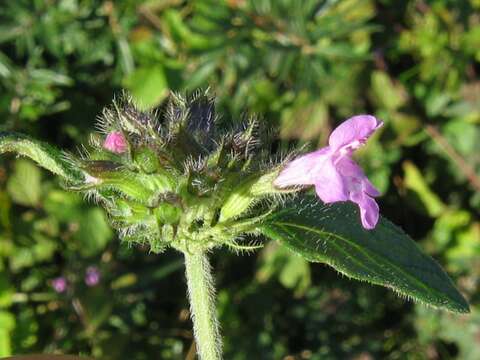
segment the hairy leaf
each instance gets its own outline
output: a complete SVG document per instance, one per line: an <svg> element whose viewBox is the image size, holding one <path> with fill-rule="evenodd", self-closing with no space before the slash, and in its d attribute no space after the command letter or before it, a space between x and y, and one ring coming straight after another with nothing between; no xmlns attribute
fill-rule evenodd
<svg viewBox="0 0 480 360"><path fill-rule="evenodd" d="M48 144L31 138L25 135L11 132L0 132L0 153L11 152L30 158L44 168L61 177L65 180L74 183L83 182L84 178L83 174L72 165L63 152Z"/></svg>
<svg viewBox="0 0 480 360"><path fill-rule="evenodd" d="M355 279L388 287L401 294L432 306L460 313L469 312L469 306L442 268L430 257L422 252L413 240L400 229L387 220L382 218L374 230L367 231L361 227L358 211L352 203L337 203L333 205L323 205L316 198L308 197L303 199L297 199L286 204L285 208L269 216L260 229L265 235L280 242L291 250L310 261L326 263L342 273Z"/></svg>

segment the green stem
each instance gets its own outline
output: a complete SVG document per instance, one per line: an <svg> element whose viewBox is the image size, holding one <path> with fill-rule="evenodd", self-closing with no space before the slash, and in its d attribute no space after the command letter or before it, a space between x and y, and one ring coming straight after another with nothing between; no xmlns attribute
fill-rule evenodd
<svg viewBox="0 0 480 360"><path fill-rule="evenodd" d="M197 346L197 351L201 360L219 360L222 358L221 351L221 339L219 331L219 326L216 315L215 302L215 291L211 272L211 268L205 253L201 251L193 253L184 252L189 298L195 338Z"/></svg>

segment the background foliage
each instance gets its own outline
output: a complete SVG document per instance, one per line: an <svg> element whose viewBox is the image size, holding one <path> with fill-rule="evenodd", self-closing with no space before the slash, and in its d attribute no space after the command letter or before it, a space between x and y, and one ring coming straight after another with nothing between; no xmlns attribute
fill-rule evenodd
<svg viewBox="0 0 480 360"><path fill-rule="evenodd" d="M144 107L158 106L171 90L184 91L210 86L216 92L223 124L240 120L246 111L261 114L263 119L279 129L279 149L309 142L312 147L324 144L332 127L352 114L369 112L386 121L381 132L358 157L383 196L379 201L383 214L405 229L419 244L444 265L472 304L472 315L453 315L406 302L385 289L349 281L325 266L310 264L271 243L255 254L236 256L223 251L213 257L219 291L219 305L227 359L405 359L477 359L480 355L479 333L480 279L480 80L480 2L476 0L404 0L256 0L150 0L146 1L56 0L3 1L0 7L0 129L24 132L74 151L79 143L85 142L102 107L122 88L127 88ZM145 249L120 245L100 209L61 189L57 181L28 161L7 156L0 162L0 357L14 353L51 352L89 354L101 359L194 359L181 256L173 251L156 257ZM85 271L95 265L102 275L95 287L84 284ZM56 293L51 282L60 275L68 279L67 291Z"/></svg>

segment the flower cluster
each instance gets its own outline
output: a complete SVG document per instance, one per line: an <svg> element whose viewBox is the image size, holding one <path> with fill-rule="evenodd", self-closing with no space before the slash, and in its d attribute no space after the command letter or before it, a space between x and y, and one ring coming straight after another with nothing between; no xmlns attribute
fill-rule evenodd
<svg viewBox="0 0 480 360"><path fill-rule="evenodd" d="M97 126L102 133L92 136L91 147L75 166L81 168L84 174L84 181L80 184L72 184L71 189L83 191L96 200L106 209L112 224L119 232L122 239L130 242L147 243L154 252L160 252L169 245L183 251L197 247L208 248L225 244L237 248L243 248L238 236L256 228L252 225L270 210L278 190L271 184L278 173L279 165L270 162L270 148L260 122L253 118L245 119L229 130L221 131L214 125L217 120L213 98L206 93L196 93L187 97L172 95L168 102L160 109L159 114L141 111L125 96L104 111Z"/></svg>

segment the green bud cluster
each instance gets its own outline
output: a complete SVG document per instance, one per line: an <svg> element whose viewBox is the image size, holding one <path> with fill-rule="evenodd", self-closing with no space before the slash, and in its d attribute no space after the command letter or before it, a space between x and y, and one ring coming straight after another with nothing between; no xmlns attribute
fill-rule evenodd
<svg viewBox="0 0 480 360"><path fill-rule="evenodd" d="M198 93L185 97L173 94L157 113L140 111L126 95L103 111L98 124L101 134L92 135L90 147L81 160L74 160L85 174L85 180L80 184L72 184L71 189L83 191L95 199L106 209L112 224L118 231L124 241L139 243L148 243L154 252L159 252L169 246L185 251L227 245L236 249L248 249L254 247L251 243L242 245L241 234L255 234L255 226L275 205L279 192L273 187L272 182L278 173L279 165L271 162L268 134L254 117L247 119L228 131L219 129L214 100L207 92ZM126 150L119 153L110 151L103 146L105 137L113 132L122 134L127 143Z"/></svg>

